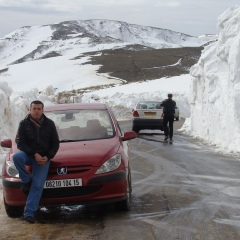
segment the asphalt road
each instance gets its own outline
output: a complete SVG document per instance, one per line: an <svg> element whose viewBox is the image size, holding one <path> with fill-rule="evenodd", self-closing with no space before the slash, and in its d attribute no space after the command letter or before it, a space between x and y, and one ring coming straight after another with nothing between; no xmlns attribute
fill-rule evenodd
<svg viewBox="0 0 240 240"><path fill-rule="evenodd" d="M152 132L143 131L139 133L137 138L130 141L131 151L131 162L133 189L133 203L131 212L118 212L110 205L104 207L66 206L51 209L41 208L35 224L29 224L20 219L10 219L4 212L2 198L0 204L0 239L16 240L27 239L38 239L42 240L51 239L78 239L101 240L139 240L173 240L180 239L189 240L193 239L212 240L236 240L240 239L240 176L239 172L240 164L238 157L221 155L202 143L176 130L183 124L183 120L175 123L174 144L168 144L163 141L164 136L162 132L150 131ZM122 127L125 131L131 129L130 122L122 123Z"/></svg>

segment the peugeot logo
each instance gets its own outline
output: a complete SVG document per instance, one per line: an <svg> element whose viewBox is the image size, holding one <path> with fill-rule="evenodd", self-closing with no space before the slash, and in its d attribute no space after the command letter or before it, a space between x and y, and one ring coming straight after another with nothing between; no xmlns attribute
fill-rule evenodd
<svg viewBox="0 0 240 240"><path fill-rule="evenodd" d="M67 167L59 167L61 168L57 168L57 173L58 175L62 175L67 174Z"/></svg>

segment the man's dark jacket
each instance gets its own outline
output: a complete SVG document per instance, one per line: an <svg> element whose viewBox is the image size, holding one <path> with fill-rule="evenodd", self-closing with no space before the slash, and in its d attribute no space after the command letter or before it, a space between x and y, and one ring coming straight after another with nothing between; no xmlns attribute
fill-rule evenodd
<svg viewBox="0 0 240 240"><path fill-rule="evenodd" d="M32 156L36 153L40 154L42 157L46 156L49 160L53 158L57 152L59 148L59 139L55 124L52 120L48 118L43 114L43 122L40 128L36 127L34 123L30 120L30 115L29 115L19 123L19 126L16 138L16 141L18 149Z"/></svg>
<svg viewBox="0 0 240 240"><path fill-rule="evenodd" d="M171 99L165 99L161 104L162 107L163 105L163 113L166 115L174 115L175 113L176 102Z"/></svg>

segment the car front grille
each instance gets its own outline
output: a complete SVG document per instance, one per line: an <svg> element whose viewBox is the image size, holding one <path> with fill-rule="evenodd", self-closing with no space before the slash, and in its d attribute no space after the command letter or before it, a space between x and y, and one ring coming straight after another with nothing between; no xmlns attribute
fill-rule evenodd
<svg viewBox="0 0 240 240"><path fill-rule="evenodd" d="M91 166L87 165L88 166L82 165L84 166L66 166L67 168L67 173L70 174L81 173L89 171L91 168ZM50 167L49 170L48 175L56 175L57 171L57 167Z"/></svg>
<svg viewBox="0 0 240 240"><path fill-rule="evenodd" d="M42 198L58 198L73 197L82 196L91 194L95 193L101 189L102 187L101 185L98 185L94 186L88 186L74 187L60 188L56 188L44 189L42 194Z"/></svg>

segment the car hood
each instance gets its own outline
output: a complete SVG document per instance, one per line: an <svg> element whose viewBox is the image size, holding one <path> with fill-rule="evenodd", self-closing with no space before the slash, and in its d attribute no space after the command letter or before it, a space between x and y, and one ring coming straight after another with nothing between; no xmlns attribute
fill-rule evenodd
<svg viewBox="0 0 240 240"><path fill-rule="evenodd" d="M118 152L120 145L119 138L115 137L114 138L108 139L94 140L88 141L68 142L60 143L60 147L55 157L51 161L51 166L60 166L64 165L73 166L77 164L85 165L98 166L102 165L103 163Z"/></svg>

